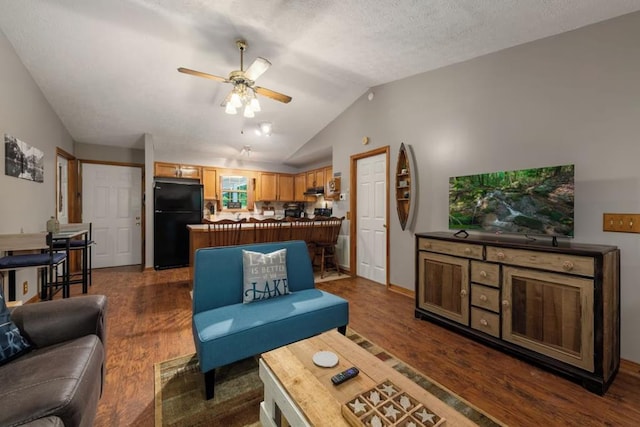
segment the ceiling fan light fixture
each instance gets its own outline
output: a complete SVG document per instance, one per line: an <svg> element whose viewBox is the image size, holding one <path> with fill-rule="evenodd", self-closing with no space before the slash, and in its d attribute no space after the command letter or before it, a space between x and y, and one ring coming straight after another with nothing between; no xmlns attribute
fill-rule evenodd
<svg viewBox="0 0 640 427"><path fill-rule="evenodd" d="M260 112L261 110L260 104L254 93L253 96L249 104L254 112Z"/></svg>
<svg viewBox="0 0 640 427"><path fill-rule="evenodd" d="M237 109L229 102L228 102L225 107L225 113L233 115L237 114Z"/></svg>
<svg viewBox="0 0 640 427"><path fill-rule="evenodd" d="M241 108L243 104L240 96L235 87L230 98L228 105L230 104L231 105L235 108Z"/></svg>
<svg viewBox="0 0 640 427"><path fill-rule="evenodd" d="M244 117L248 118L252 118L255 117L254 111L253 110L250 105L251 104L247 104L244 109L244 114L243 112Z"/></svg>

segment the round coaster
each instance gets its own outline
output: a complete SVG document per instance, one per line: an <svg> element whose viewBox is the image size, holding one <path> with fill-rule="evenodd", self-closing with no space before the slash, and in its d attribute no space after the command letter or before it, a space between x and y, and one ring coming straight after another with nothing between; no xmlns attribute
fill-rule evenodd
<svg viewBox="0 0 640 427"><path fill-rule="evenodd" d="M338 363L338 358L336 354L332 352L328 351L319 351L313 355L313 361L317 366L324 367L328 368L336 366Z"/></svg>

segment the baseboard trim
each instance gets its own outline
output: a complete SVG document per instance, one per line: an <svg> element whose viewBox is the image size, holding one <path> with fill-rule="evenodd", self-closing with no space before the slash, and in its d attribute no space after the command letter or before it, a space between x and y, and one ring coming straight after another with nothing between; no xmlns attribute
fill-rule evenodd
<svg viewBox="0 0 640 427"><path fill-rule="evenodd" d="M403 295L412 298L416 297L415 296L415 292L409 289L396 285L392 284L389 284L388 289L389 290Z"/></svg>
<svg viewBox="0 0 640 427"><path fill-rule="evenodd" d="M625 373L630 375L636 378L640 379L640 364L635 362L623 359L621 359L620 364L620 371L624 371Z"/></svg>

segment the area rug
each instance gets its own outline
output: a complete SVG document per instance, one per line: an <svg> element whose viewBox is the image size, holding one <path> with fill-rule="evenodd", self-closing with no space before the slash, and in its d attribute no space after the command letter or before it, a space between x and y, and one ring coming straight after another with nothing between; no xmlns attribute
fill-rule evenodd
<svg viewBox="0 0 640 427"><path fill-rule="evenodd" d="M191 354L155 364L155 427L168 426L177 427L196 426L259 427L259 404L263 398L262 383L258 374L257 358L250 358L216 370L215 398L206 402L204 398L204 384L203 375L199 370L196 354ZM447 389L349 328L347 336L356 343L480 426L485 427L503 426L500 422L462 399Z"/></svg>

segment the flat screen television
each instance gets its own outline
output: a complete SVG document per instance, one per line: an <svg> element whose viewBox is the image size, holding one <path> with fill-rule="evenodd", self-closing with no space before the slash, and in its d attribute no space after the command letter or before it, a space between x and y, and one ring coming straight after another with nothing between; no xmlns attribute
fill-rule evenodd
<svg viewBox="0 0 640 427"><path fill-rule="evenodd" d="M476 230L497 233L513 233L533 236L542 235L557 237L574 237L574 165L556 166L487 173L455 177L449 179L449 230Z"/></svg>

